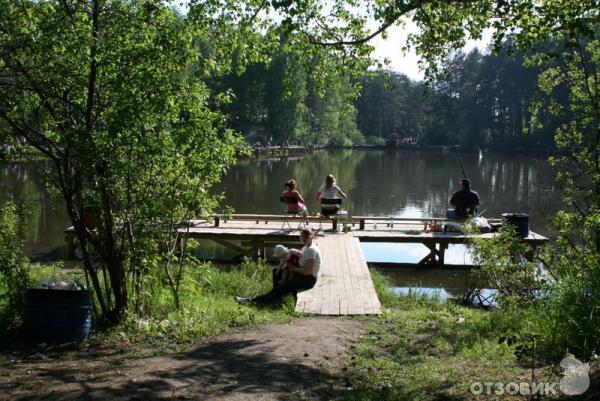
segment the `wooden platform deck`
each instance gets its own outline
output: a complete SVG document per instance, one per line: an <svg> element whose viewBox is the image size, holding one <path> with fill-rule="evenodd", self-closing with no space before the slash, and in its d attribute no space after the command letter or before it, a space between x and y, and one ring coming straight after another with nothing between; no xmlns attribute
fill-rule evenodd
<svg viewBox="0 0 600 401"><path fill-rule="evenodd" d="M321 252L322 264L320 275L316 285L312 290L299 293L296 308L296 312L301 312L322 315L377 315L381 313L381 306L373 285L365 258L360 247L359 240L349 233L318 238L316 242Z"/></svg>
<svg viewBox="0 0 600 401"><path fill-rule="evenodd" d="M321 251L322 259L321 274L314 289L299 293L296 311L324 315L350 315L381 314L381 309L361 247L359 242L374 242L419 243L429 248L429 253L417 264L443 267L445 250L449 244L469 243L475 237L458 233L432 232L427 229L445 222L444 218L416 218L370 217L366 216L340 220L323 220L316 218L308 218L308 225L317 232L316 241ZM210 220L197 220L189 222L178 230L180 238L208 239L222 245L242 255L266 257L266 249L278 244L287 244L301 248L298 226L304 219L284 217L280 215L235 215L231 216L215 216ZM533 250L527 256L531 257L535 248L545 243L548 239L531 231L523 241ZM74 231L72 227L65 231L70 251L74 248ZM477 235L481 238L494 238L495 233Z"/></svg>
<svg viewBox="0 0 600 401"><path fill-rule="evenodd" d="M427 225L445 221L445 219L426 219L370 218L363 217L340 221L338 225L333 222L310 218L307 224L317 232L317 243L322 253L322 268L320 277L314 289L299 294L296 311L324 315L350 315L381 314L381 307L374 288L360 242L380 242L421 243L429 249L429 253L418 264L444 266L444 253L449 244L460 244L472 241L473 236L456 233L432 232L426 230ZM231 216L229 220L222 218L216 221L195 221L179 230L182 236L203 239L210 239L241 254L259 254L264 257L266 249L280 243L292 244L300 248L298 225L302 219L291 219L290 224L283 225L281 216L239 215ZM534 249L549 239L530 231L529 236L522 240ZM495 233L477 235L482 238L494 238ZM346 232L342 231L345 224Z"/></svg>
<svg viewBox="0 0 600 401"><path fill-rule="evenodd" d="M474 235L437 231L433 232L425 229L428 224L439 225L447 220L442 218L410 218L358 217L337 222L328 220L322 221L315 218L309 218L308 224L319 236L340 235L345 225L348 233L363 242L400 243L410 243L421 244L429 249L429 253L417 265L435 265L443 267L445 262L445 251L450 244L467 244L475 238L492 238L498 234L492 233ZM192 221L189 227L180 228L180 232L183 237L209 239L229 248L241 255L264 254L264 249L280 243L299 243L299 232L296 228L303 219L297 218L288 218L289 224L283 226L283 216L263 215L236 215L230 220L223 219L212 221ZM532 251L549 240L543 236L531 231L522 241L531 247Z"/></svg>

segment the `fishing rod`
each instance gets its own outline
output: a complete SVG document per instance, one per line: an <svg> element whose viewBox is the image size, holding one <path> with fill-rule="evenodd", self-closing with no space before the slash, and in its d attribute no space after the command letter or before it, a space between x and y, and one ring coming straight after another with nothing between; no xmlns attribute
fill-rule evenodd
<svg viewBox="0 0 600 401"><path fill-rule="evenodd" d="M463 175L463 178L467 178L467 176L463 167L463 165L460 156L458 152L457 147L454 148L457 157L458 159L459 164Z"/></svg>

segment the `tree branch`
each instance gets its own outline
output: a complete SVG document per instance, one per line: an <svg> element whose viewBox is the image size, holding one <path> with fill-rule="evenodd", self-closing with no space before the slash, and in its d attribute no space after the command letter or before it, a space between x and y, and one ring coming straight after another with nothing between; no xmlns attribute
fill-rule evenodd
<svg viewBox="0 0 600 401"><path fill-rule="evenodd" d="M301 32L308 37L310 43L323 46L354 46L363 44L371 40L381 34L394 24L401 18L410 12L418 9L429 3L433 3L435 0L414 0L416 1L406 4L398 5L398 9L391 11L390 16L386 18L385 22L376 30L364 37L350 40L338 40L330 42L318 40L308 32ZM458 4L473 3L478 0L449 0L443 3L450 4Z"/></svg>

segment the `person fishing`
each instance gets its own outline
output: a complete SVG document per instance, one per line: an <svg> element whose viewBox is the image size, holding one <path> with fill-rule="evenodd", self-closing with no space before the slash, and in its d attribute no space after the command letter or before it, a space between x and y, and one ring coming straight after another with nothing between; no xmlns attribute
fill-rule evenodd
<svg viewBox="0 0 600 401"><path fill-rule="evenodd" d="M477 208L480 203L480 198L477 192L471 190L471 184L469 178L463 178L461 181L462 188L454 193L449 201L451 208L447 210L447 217L451 219L458 219L470 217L474 217L477 213Z"/></svg>
<svg viewBox="0 0 600 401"><path fill-rule="evenodd" d="M315 198L317 202L321 200L321 215L327 217L336 214L339 210L339 206L335 204L329 204L322 202L323 199L337 199L335 198L347 199L347 195L336 185L335 177L331 174L326 176L326 177L324 182L319 189Z"/></svg>

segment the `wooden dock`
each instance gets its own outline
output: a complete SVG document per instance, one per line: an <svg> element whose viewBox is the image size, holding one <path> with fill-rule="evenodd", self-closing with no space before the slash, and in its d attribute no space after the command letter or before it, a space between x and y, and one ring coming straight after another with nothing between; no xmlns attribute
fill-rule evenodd
<svg viewBox="0 0 600 401"><path fill-rule="evenodd" d="M341 234L318 238L316 242L321 252L321 272L316 285L312 290L299 293L296 308L296 312L301 312L322 315L377 315L381 313L381 306L371 279L367 264L360 246L359 240L351 234Z"/></svg>
<svg viewBox="0 0 600 401"><path fill-rule="evenodd" d="M316 241L322 256L321 272L315 288L298 294L297 311L322 315L360 315L381 314L381 309L361 247L359 242L410 243L424 244L430 251L417 265L444 267L444 255L448 245L470 243L475 236L436 230L432 232L431 227L439 227L447 219L439 218L407 218L363 216L340 220L332 219L325 220L313 217L307 219L308 225L317 232ZM177 230L181 239L190 238L211 240L241 255L266 258L266 250L277 244L288 244L300 249L299 225L305 223L305 219L276 215L215 215L209 220L194 220ZM535 249L549 240L545 237L530 231L528 236L522 241L530 246L531 252L525 256L532 257ZM65 231L70 250L74 248L74 231L72 227ZM496 233L476 235L480 238L493 238Z"/></svg>
<svg viewBox="0 0 600 401"><path fill-rule="evenodd" d="M303 157L314 152L317 148L312 146L294 145L289 145L285 146L281 145L276 146L273 145L269 146L253 146L254 156L261 158L266 156L275 157Z"/></svg>
<svg viewBox="0 0 600 401"><path fill-rule="evenodd" d="M473 235L441 231L440 226L448 220L444 218L411 218L358 216L341 220L331 219L308 218L308 225L322 235L337 235L345 229L361 242L400 243L423 244L430 252L417 264L443 267L445 263L445 250L452 244L468 244L475 238L491 239L498 234L492 233ZM280 243L286 244L299 242L297 226L305 220L300 217L286 217L279 215L261 215L241 214L227 217L216 215L212 221L202 220L192 221L189 227L180 228L180 234L185 237L209 239L234 251L240 255L265 255L265 249ZM532 231L521 241L530 246L532 253L539 246L547 242L548 238ZM438 231L430 231L429 226L438 226Z"/></svg>
<svg viewBox="0 0 600 401"><path fill-rule="evenodd" d="M430 252L420 261L418 265L444 266L444 253L449 244L463 244L471 241L473 236L456 233L432 232L425 229L433 225L438 225L447 219L439 218L412 219L408 218L370 217L365 216L337 221L308 218L308 225L317 232L316 241L321 251L322 259L321 274L314 289L299 293L296 311L324 315L353 315L380 314L381 307L374 288L360 242L378 242L419 243L425 245ZM280 243L301 247L298 226L304 219L284 217L277 215L234 215L232 216L215 216L212 221L203 220L190 222L189 226L180 229L180 236L184 237L212 240L242 255L266 256L266 249ZM549 240L538 234L530 232L529 236L522 240L534 249ZM495 233L477 235L483 238L494 238Z"/></svg>
<svg viewBox="0 0 600 401"><path fill-rule="evenodd" d="M319 247L321 255L321 271L316 285L312 290L299 292L296 307L297 312L325 315L376 315L381 313L381 307L371 279L369 270L358 239L351 232L345 233L332 230L332 222L310 219L309 226L318 232L315 241ZM183 237L212 240L242 255L258 255L264 257L266 248L271 248L276 244L288 244L297 248L301 248L298 226L299 221L295 220L284 227L281 216L269 216L265 221L244 215L238 219L228 220L222 219L218 222L199 221L180 230Z"/></svg>

